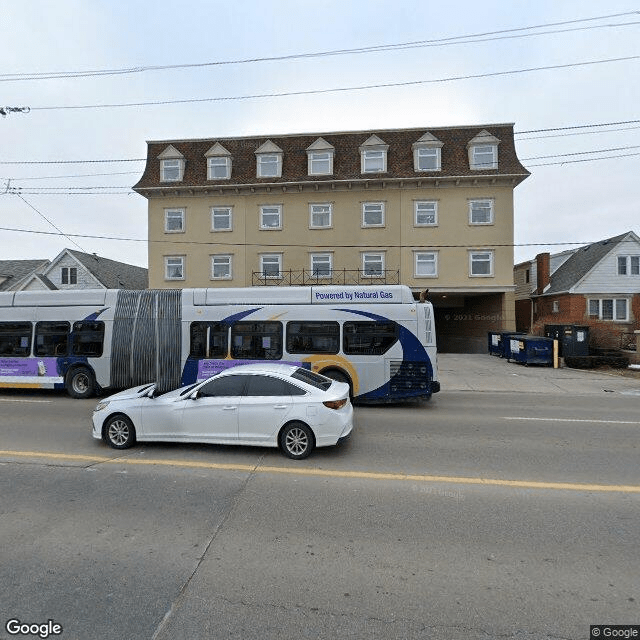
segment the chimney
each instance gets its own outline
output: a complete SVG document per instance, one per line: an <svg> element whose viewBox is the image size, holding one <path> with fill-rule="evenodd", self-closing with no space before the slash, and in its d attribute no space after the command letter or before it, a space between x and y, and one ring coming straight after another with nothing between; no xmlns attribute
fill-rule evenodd
<svg viewBox="0 0 640 640"><path fill-rule="evenodd" d="M550 253L543 253L536 256L537 276L537 288L535 293L539 295L543 293L545 288L550 284Z"/></svg>

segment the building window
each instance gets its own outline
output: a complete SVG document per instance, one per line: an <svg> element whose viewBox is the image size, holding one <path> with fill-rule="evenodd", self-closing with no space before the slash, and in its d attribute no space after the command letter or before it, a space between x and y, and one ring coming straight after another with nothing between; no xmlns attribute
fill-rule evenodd
<svg viewBox="0 0 640 640"><path fill-rule="evenodd" d="M384 226L384 220L385 206L383 202L362 203L362 227L380 227Z"/></svg>
<svg viewBox="0 0 640 640"><path fill-rule="evenodd" d="M208 158L207 162L208 168L208 180L230 179L231 175L231 158L227 156L214 156Z"/></svg>
<svg viewBox="0 0 640 640"><path fill-rule="evenodd" d="M211 229L213 232L232 231L232 207L211 207Z"/></svg>
<svg viewBox="0 0 640 640"><path fill-rule="evenodd" d="M384 253L362 253L363 277L382 277L384 274Z"/></svg>
<svg viewBox="0 0 640 640"><path fill-rule="evenodd" d="M311 152L308 152L308 175L329 175L333 173L333 152L329 151L315 151Z"/></svg>
<svg viewBox="0 0 640 640"><path fill-rule="evenodd" d="M493 277L493 251L471 251L469 254L469 273L471 277Z"/></svg>
<svg viewBox="0 0 640 640"><path fill-rule="evenodd" d="M257 177L281 177L282 160L282 156L279 154L259 154L257 157Z"/></svg>
<svg viewBox="0 0 640 640"><path fill-rule="evenodd" d="M617 261L618 266L617 271L618 275L640 275L640 256L618 256Z"/></svg>
<svg viewBox="0 0 640 640"><path fill-rule="evenodd" d="M482 225L493 224L494 219L493 210L493 200L487 199L482 200L469 200L469 224L474 225Z"/></svg>
<svg viewBox="0 0 640 640"><path fill-rule="evenodd" d="M438 256L437 252L416 251L414 254L415 256L415 277L438 277Z"/></svg>
<svg viewBox="0 0 640 640"><path fill-rule="evenodd" d="M604 320L627 322L629 319L629 300L626 298L618 298L614 299L589 299L588 304L589 316L597 319Z"/></svg>
<svg viewBox="0 0 640 640"><path fill-rule="evenodd" d="M471 169L477 170L496 169L498 168L497 159L497 145L478 145L473 147L472 152L472 164Z"/></svg>
<svg viewBox="0 0 640 640"><path fill-rule="evenodd" d="M174 256L170 257L165 257L165 280L184 280L184 256L179 256L177 257Z"/></svg>
<svg viewBox="0 0 640 640"><path fill-rule="evenodd" d="M77 267L61 267L61 284L73 285L77 284Z"/></svg>
<svg viewBox="0 0 640 640"><path fill-rule="evenodd" d="M282 278L282 254L262 254L260 257L260 269L263 277L268 278Z"/></svg>
<svg viewBox="0 0 640 640"><path fill-rule="evenodd" d="M232 280L231 269L231 255L218 255L216 256L211 256L211 280Z"/></svg>
<svg viewBox="0 0 640 640"><path fill-rule="evenodd" d="M379 173L386 172L386 164L387 159L385 150L366 150L362 152L361 165L362 173Z"/></svg>
<svg viewBox="0 0 640 640"><path fill-rule="evenodd" d="M165 209L165 233L179 233L185 231L185 209Z"/></svg>
<svg viewBox="0 0 640 640"><path fill-rule="evenodd" d="M325 203L323 204L310 204L310 228L314 229L325 228L330 228L332 225L332 203Z"/></svg>
<svg viewBox="0 0 640 640"><path fill-rule="evenodd" d="M438 224L437 215L437 201L415 201L415 226L435 226Z"/></svg>
<svg viewBox="0 0 640 640"><path fill-rule="evenodd" d="M558 299L552 302L552 313L559 313L560 311L560 307Z"/></svg>
<svg viewBox="0 0 640 640"><path fill-rule="evenodd" d="M277 230L282 229L282 205L265 205L260 207L260 229L265 230Z"/></svg>
<svg viewBox="0 0 640 640"><path fill-rule="evenodd" d="M324 253L322 254L311 254L311 270L314 277L319 278L330 278L332 275L332 253Z"/></svg>
<svg viewBox="0 0 640 640"><path fill-rule="evenodd" d="M180 181L183 179L184 163L184 159L163 159L161 162L161 181L166 182L171 182Z"/></svg>
<svg viewBox="0 0 640 640"><path fill-rule="evenodd" d="M424 147L415 149L414 164L415 171L441 171L441 149L437 147Z"/></svg>

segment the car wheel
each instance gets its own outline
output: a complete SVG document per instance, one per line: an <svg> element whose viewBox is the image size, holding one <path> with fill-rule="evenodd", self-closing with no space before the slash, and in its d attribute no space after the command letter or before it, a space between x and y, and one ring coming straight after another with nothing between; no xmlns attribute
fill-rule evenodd
<svg viewBox="0 0 640 640"><path fill-rule="evenodd" d="M65 384L67 392L72 398L81 399L89 398L94 394L96 385L95 377L91 371L83 366L70 371L67 375Z"/></svg>
<svg viewBox="0 0 640 640"><path fill-rule="evenodd" d="M298 460L303 459L309 456L315 447L315 438L313 432L306 424L299 422L294 422L285 426L280 433L279 442L281 450L287 457Z"/></svg>
<svg viewBox="0 0 640 640"><path fill-rule="evenodd" d="M117 449L125 449L129 448L135 444L136 438L135 429L130 419L126 416L122 414L116 414L108 419L105 423L103 429L103 440L111 447Z"/></svg>

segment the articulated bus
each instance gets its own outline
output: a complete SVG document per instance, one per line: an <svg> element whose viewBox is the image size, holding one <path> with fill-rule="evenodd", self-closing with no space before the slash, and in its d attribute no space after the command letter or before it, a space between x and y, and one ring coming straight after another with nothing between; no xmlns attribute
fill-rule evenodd
<svg viewBox="0 0 640 640"><path fill-rule="evenodd" d="M373 285L162 290L91 290L0 293L0 387L65 389L74 398L85 398L108 389L116 390L156 381L159 393L211 377L228 367L267 360L294 363L349 384L354 402L386 402L405 399L427 399L439 389L433 308L429 302L415 302L409 287Z"/></svg>

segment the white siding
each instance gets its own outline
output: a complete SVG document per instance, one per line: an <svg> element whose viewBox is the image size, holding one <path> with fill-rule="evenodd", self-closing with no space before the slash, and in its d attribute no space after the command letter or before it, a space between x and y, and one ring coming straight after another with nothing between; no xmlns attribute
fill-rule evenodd
<svg viewBox="0 0 640 640"><path fill-rule="evenodd" d="M70 289L78 290L79 289L95 289L104 288L79 262L69 255L63 255L61 259L57 262L46 272L46 276L51 280L56 287L63 290ZM77 268L77 284L62 284L62 267Z"/></svg>

